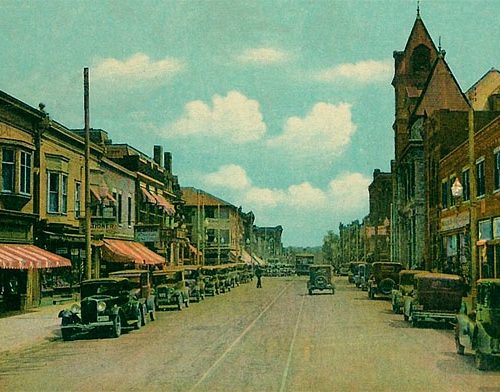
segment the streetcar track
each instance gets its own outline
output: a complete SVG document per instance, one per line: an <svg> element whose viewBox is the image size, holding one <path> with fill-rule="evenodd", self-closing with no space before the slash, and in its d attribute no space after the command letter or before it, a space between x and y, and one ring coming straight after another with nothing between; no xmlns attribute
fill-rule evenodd
<svg viewBox="0 0 500 392"><path fill-rule="evenodd" d="M288 374L292 358L293 349L295 344L296 339L299 325L301 320L302 314L303 309L306 296L302 296L302 300L295 325L292 339L290 345L287 361L282 377L280 391L281 392L285 390L286 381L288 377Z"/></svg>
<svg viewBox="0 0 500 392"><path fill-rule="evenodd" d="M207 377L216 369L219 364L227 355L241 340L253 327L256 323L268 310L285 292L290 286L291 282L290 281L275 297L259 314L244 330L228 347L217 360L213 362L213 363L196 383L189 391L191 392L193 391L204 382Z"/></svg>

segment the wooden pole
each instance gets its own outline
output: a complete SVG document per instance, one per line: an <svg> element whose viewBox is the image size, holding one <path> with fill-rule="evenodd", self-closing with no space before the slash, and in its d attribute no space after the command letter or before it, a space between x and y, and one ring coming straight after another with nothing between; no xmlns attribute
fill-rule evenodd
<svg viewBox="0 0 500 392"><path fill-rule="evenodd" d="M85 238L86 260L86 279L92 279L92 260L91 237L91 213L90 180L90 169L89 165L90 155L90 129L89 124L90 120L89 115L89 72L88 68L84 68L84 110L85 132Z"/></svg>
<svg viewBox="0 0 500 392"><path fill-rule="evenodd" d="M468 146L469 162L470 200L470 235L471 257L471 280L472 278L471 286L472 296L475 297L478 277L477 252L477 240L476 195L477 197L476 181L477 175L476 171L475 152L475 145L474 138L475 134L474 127L474 111L471 105L468 114Z"/></svg>

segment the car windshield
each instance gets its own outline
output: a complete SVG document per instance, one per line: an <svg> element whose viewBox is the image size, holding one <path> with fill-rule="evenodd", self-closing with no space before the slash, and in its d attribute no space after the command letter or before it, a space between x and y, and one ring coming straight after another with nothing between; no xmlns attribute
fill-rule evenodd
<svg viewBox="0 0 500 392"><path fill-rule="evenodd" d="M81 293L81 299L91 296L96 295L109 295L113 296L118 294L120 286L117 282L111 282L95 282L86 284L82 284Z"/></svg>

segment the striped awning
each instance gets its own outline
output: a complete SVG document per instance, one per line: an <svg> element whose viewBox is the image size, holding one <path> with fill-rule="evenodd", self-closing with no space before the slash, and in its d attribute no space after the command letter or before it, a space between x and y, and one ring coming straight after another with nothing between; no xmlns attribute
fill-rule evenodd
<svg viewBox="0 0 500 392"><path fill-rule="evenodd" d="M102 248L102 255L104 260L108 262L125 263L131 263L143 265L145 264L150 265L160 265L165 264L165 258L152 251L142 244L137 242L131 241L107 239L104 239L104 244Z"/></svg>
<svg viewBox="0 0 500 392"><path fill-rule="evenodd" d="M157 204L164 209L166 213L170 216L174 216L175 214L175 209L174 205L167 200L162 196L158 194L152 193L152 195L156 200Z"/></svg>
<svg viewBox="0 0 500 392"><path fill-rule="evenodd" d="M253 263L254 265L265 266L266 264L266 262L256 255L252 255Z"/></svg>
<svg viewBox="0 0 500 392"><path fill-rule="evenodd" d="M242 250L241 259L245 264L247 264L251 265L252 263L252 256L244 250Z"/></svg>
<svg viewBox="0 0 500 392"><path fill-rule="evenodd" d="M141 190L144 196L148 203L155 204L156 204L156 200L153 196L147 189L143 188L141 188Z"/></svg>
<svg viewBox="0 0 500 392"><path fill-rule="evenodd" d="M24 244L0 244L0 269L31 269L48 268L71 267L71 261L68 259L40 248L34 245Z"/></svg>

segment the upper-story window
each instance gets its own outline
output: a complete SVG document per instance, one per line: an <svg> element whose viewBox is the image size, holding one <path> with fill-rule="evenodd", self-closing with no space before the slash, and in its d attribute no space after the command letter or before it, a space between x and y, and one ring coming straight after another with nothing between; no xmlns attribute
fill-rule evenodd
<svg viewBox="0 0 500 392"><path fill-rule="evenodd" d="M20 159L21 163L20 172L20 193L29 194L31 193L31 154L25 151L21 151Z"/></svg>
<svg viewBox="0 0 500 392"><path fill-rule="evenodd" d="M461 180L462 185L463 189L463 193L462 197L464 201L466 201L470 200L470 172L468 168L462 171Z"/></svg>
<svg viewBox="0 0 500 392"><path fill-rule="evenodd" d="M79 182L75 182L75 195L74 200L75 206L74 204L75 216L77 218L79 218L81 214L81 183Z"/></svg>
<svg viewBox="0 0 500 392"><path fill-rule="evenodd" d="M495 151L494 156L494 180L495 190L500 190L500 148L499 148Z"/></svg>
<svg viewBox="0 0 500 392"><path fill-rule="evenodd" d="M449 186L453 186L454 182L455 184L456 176L452 175L454 176L451 176L449 182L447 183L451 185ZM450 206L454 206L455 204L455 197L454 198L450 191L450 195L451 193L450 202Z"/></svg>
<svg viewBox="0 0 500 392"><path fill-rule="evenodd" d="M68 181L68 177L66 174L58 172L53 172L49 171L47 178L47 187L48 191L47 200L47 212L54 213L67 214L67 203Z"/></svg>
<svg viewBox="0 0 500 392"><path fill-rule="evenodd" d="M448 208L448 190L449 186L448 185L448 180L447 182L446 180L442 182L442 194L441 192L442 200L442 208L444 209Z"/></svg>
<svg viewBox="0 0 500 392"><path fill-rule="evenodd" d="M431 66L430 61L430 50L426 45L421 44L415 48L411 56L411 64L413 72L418 72L429 71Z"/></svg>
<svg viewBox="0 0 500 392"><path fill-rule="evenodd" d="M477 184L477 190L476 194L478 198L485 195L485 161L483 157L476 162Z"/></svg>
<svg viewBox="0 0 500 392"><path fill-rule="evenodd" d="M15 192L15 150L7 148L3 148L2 151L2 192Z"/></svg>

